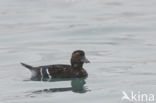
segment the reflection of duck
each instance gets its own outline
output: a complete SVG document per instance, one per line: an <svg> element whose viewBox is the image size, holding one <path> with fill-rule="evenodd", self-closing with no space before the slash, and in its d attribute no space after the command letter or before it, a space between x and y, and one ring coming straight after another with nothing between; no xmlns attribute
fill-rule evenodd
<svg viewBox="0 0 156 103"><path fill-rule="evenodd" d="M53 88L41 90L34 91L32 92L36 94L45 93L51 93L60 92L71 91L77 93L84 93L88 91L86 87L83 86L86 84L86 83L84 79L82 78L74 78L76 79L71 79L71 87L61 88ZM58 80L51 80L54 81L58 81ZM60 81L62 80L59 80L59 82Z"/></svg>
<svg viewBox="0 0 156 103"><path fill-rule="evenodd" d="M87 77L88 75L88 74L84 68L83 69L83 64L85 63L89 63L88 59L86 59L84 51L80 50L77 50L72 53L71 61L71 65L58 64L56 65L49 65L45 66L33 67L29 65L22 63L21 64L27 68L32 71L33 75L33 78L74 78Z"/></svg>
<svg viewBox="0 0 156 103"><path fill-rule="evenodd" d="M72 85L73 92L86 92L86 88L84 86L86 83L84 79L76 78L78 79L73 79L71 82L71 87Z"/></svg>

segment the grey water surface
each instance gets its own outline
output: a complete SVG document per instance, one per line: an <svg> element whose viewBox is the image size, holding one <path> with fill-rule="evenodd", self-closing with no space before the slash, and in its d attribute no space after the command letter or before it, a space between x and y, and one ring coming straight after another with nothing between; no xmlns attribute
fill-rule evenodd
<svg viewBox="0 0 156 103"><path fill-rule="evenodd" d="M0 0L0 103L77 103L124 103L128 101L121 101L123 95L122 92L130 93L132 90L136 93L156 94L156 0ZM47 81L34 81L30 80L31 72L20 65L20 62L24 62L36 66L51 64L69 64L71 53L76 49L81 49L85 51L88 58L91 62L90 64L85 64L84 67L87 71L89 75L86 80L57 81L53 82Z"/></svg>

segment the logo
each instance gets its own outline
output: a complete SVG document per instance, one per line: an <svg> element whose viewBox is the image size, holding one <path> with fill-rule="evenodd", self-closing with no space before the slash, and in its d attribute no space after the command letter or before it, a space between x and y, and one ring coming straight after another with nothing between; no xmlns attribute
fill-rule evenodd
<svg viewBox="0 0 156 103"><path fill-rule="evenodd" d="M121 99L122 101L126 101L137 102L154 102L155 100L155 96L156 95L152 94L143 93L139 91L136 92L132 91L128 93L126 91L122 91L122 95L123 95Z"/></svg>

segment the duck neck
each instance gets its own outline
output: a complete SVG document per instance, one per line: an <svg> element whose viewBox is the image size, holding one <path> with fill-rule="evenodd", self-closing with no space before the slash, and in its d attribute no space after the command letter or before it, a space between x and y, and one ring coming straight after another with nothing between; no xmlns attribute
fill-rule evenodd
<svg viewBox="0 0 156 103"><path fill-rule="evenodd" d="M73 63L71 64L72 68L77 69L82 69L83 67L83 63Z"/></svg>

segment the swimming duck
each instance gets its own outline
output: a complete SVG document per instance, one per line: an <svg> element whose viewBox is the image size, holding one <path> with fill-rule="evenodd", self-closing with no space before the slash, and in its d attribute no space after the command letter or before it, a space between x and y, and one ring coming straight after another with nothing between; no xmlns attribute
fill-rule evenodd
<svg viewBox="0 0 156 103"><path fill-rule="evenodd" d="M84 68L83 69L83 64L86 63L90 63L90 62L85 56L85 52L81 50L77 50L73 52L71 58L71 65L61 64L48 65L35 67L32 66L24 63L20 63L25 67L28 68L33 73L33 77L40 78L82 78L80 77L85 78L89 75L88 74Z"/></svg>

